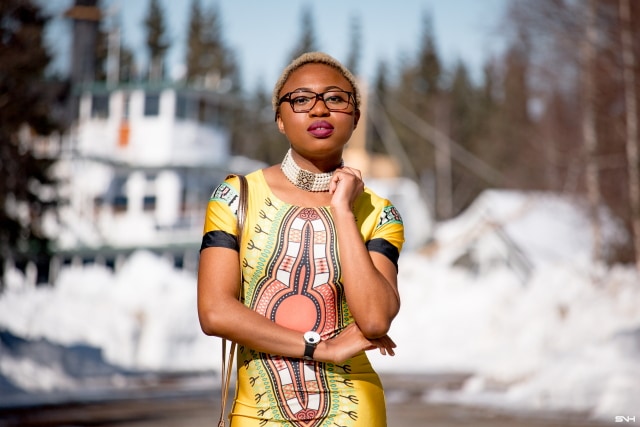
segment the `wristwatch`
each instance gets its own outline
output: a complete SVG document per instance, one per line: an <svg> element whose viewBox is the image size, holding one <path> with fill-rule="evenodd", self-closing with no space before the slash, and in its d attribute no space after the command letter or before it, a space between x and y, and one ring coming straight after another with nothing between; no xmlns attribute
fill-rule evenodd
<svg viewBox="0 0 640 427"><path fill-rule="evenodd" d="M320 335L314 331L309 331L304 333L303 337L304 337L305 344L304 359L309 360L313 360L313 355L316 348L321 339Z"/></svg>

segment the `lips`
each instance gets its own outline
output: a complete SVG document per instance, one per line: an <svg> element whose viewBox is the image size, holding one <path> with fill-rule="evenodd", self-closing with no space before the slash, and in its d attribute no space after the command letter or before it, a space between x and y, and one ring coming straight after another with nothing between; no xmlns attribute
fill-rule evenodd
<svg viewBox="0 0 640 427"><path fill-rule="evenodd" d="M315 121L308 127L307 132L315 137L320 138L325 138L330 136L334 131L334 127L329 123L325 121Z"/></svg>

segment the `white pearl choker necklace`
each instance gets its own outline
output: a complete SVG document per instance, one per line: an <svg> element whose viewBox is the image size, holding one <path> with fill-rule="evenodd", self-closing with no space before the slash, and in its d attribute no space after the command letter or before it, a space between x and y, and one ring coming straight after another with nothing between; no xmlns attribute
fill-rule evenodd
<svg viewBox="0 0 640 427"><path fill-rule="evenodd" d="M330 182L334 171L322 173L314 173L300 168L295 162L291 155L291 149L289 149L284 158L281 164L281 168L287 179L297 187L306 191L315 192L325 192L329 191ZM341 161L340 168L345 164Z"/></svg>

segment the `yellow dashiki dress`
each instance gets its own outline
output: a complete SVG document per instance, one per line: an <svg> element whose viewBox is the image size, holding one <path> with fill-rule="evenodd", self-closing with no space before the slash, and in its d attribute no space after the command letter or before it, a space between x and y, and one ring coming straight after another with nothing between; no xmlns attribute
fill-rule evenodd
<svg viewBox="0 0 640 427"><path fill-rule="evenodd" d="M334 337L353 321L344 296L337 236L332 216L328 207L303 207L285 203L273 195L260 170L248 175L249 192L247 216L240 249L244 280L244 304L282 326L302 332L313 330L318 332L324 340ZM323 363L262 353L240 345L237 357L237 384L235 400L230 416L232 427L256 426L349 427L369 427L386 426L386 411L382 386L365 353L361 353L341 364ZM394 205L366 189L356 202L354 211L362 238L369 250L383 253L396 264L404 239L402 220ZM202 247L220 246L238 249L235 233L239 183L237 177L229 177L214 190L207 208Z"/></svg>

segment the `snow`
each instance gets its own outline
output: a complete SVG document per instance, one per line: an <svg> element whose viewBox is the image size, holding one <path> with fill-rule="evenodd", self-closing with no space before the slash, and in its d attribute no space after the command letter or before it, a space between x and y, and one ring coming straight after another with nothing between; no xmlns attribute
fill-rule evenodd
<svg viewBox="0 0 640 427"><path fill-rule="evenodd" d="M619 266L608 267L590 262L590 234L582 209L572 201L557 196L494 191L485 194L457 219L433 225L433 242L428 246L401 254L399 284L403 305L389 333L398 346L395 358L369 352L374 367L381 373L467 373L471 375L460 390L433 390L425 393L424 399L435 402L457 402L533 410L585 411L595 418L610 420L615 416L639 416L640 406L640 275L633 267ZM196 277L191 273L175 269L169 260L140 250L129 257L116 272L98 265L65 266L52 286L32 286L18 271L10 270L5 277L6 289L0 296L0 329L33 343L39 340L65 347L83 345L100 349L106 364L130 371L193 371L218 369L220 360L220 340L205 336L199 329L196 310ZM46 363L48 359L4 348L0 340L0 375L25 392L64 391L83 386L61 363ZM605 220L608 236L620 236L614 221Z"/></svg>
<svg viewBox="0 0 640 427"><path fill-rule="evenodd" d="M589 411L593 416L607 418L617 414L636 414L640 405L640 279L636 270L618 267L611 269L551 265L536 271L525 286L505 268L478 277L440 265L419 254L411 254L402 258L400 279L403 305L390 333L398 345L396 358L372 357L374 365L381 371L404 372L468 372L473 374L460 392L436 392L426 397L430 400L499 405L530 409Z"/></svg>

